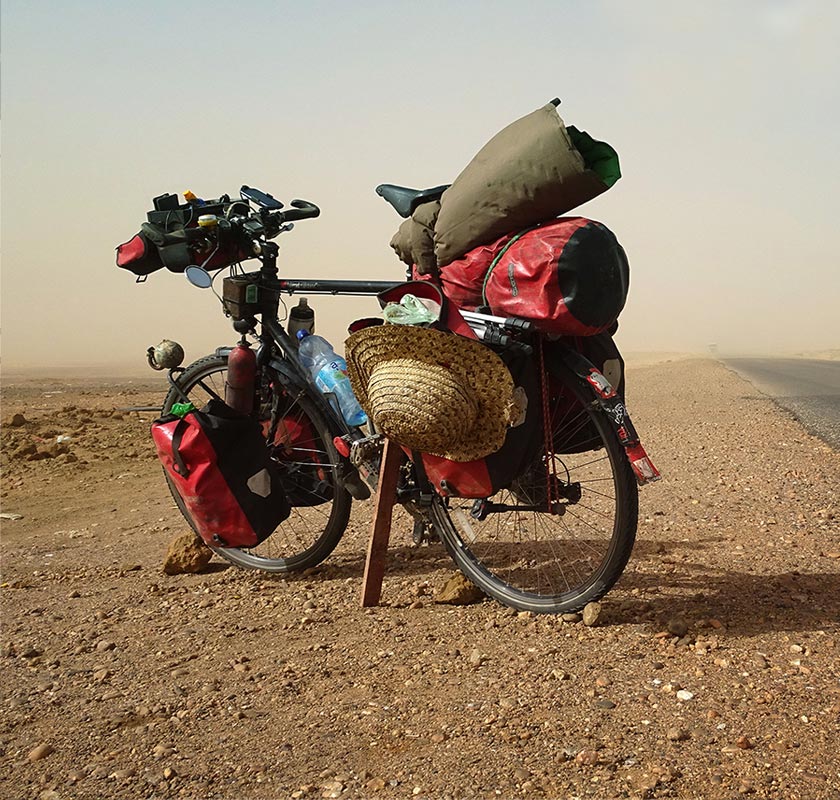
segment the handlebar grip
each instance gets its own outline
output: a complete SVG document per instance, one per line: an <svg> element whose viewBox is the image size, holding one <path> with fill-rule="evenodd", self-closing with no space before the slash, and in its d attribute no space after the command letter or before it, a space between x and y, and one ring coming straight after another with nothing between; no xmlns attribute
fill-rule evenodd
<svg viewBox="0 0 840 800"><path fill-rule="evenodd" d="M290 202L292 208L282 213L283 221L292 221L310 218L317 218L320 214L320 209L315 205L305 200L295 199Z"/></svg>

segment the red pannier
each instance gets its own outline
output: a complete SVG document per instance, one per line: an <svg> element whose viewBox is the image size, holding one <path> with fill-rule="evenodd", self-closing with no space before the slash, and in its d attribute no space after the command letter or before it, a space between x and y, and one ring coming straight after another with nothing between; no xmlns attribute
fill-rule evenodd
<svg viewBox="0 0 840 800"><path fill-rule="evenodd" d="M171 414L154 421L151 432L160 460L172 485L182 500L195 529L207 544L216 547L252 547L267 538L291 513L278 466L271 459L260 425L253 418L240 414L220 401L212 399L202 411L191 410L182 417Z"/></svg>
<svg viewBox="0 0 840 800"><path fill-rule="evenodd" d="M530 319L544 332L558 335L589 336L605 330L614 323L624 306L629 286L629 266L623 249L612 232L601 223L581 217L567 217L500 239L492 244L475 249L440 270L440 280L444 293L459 307L470 309L486 304L494 314Z"/></svg>

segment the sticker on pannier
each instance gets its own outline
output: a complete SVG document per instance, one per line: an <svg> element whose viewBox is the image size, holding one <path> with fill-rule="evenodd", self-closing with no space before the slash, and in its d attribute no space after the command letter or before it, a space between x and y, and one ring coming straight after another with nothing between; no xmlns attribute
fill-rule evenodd
<svg viewBox="0 0 840 800"><path fill-rule="evenodd" d="M219 400L212 400L200 411L186 405L184 416L170 414L152 423L152 435L160 459L173 487L180 497L197 532L208 545L219 547L251 547L266 539L290 513L290 506L281 478L281 469L272 461L260 424L250 417L240 414Z"/></svg>

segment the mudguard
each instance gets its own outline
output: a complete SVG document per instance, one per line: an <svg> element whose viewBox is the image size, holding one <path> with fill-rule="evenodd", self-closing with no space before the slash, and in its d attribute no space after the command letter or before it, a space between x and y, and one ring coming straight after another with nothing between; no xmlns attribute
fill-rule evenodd
<svg viewBox="0 0 840 800"><path fill-rule="evenodd" d="M605 376L580 353L564 345L559 350L562 361L588 388L596 402L601 406L626 453L637 482L641 486L661 479L661 475L649 457L640 441L623 399L612 386Z"/></svg>

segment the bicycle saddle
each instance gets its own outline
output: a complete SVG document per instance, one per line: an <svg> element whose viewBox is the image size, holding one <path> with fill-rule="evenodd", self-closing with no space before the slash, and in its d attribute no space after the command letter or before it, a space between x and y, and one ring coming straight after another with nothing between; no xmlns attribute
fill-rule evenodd
<svg viewBox="0 0 840 800"><path fill-rule="evenodd" d="M450 185L444 185L422 190L413 189L390 184L383 184L376 187L376 193L382 197L392 205L400 216L405 218L409 217L418 206L424 203L437 200Z"/></svg>

